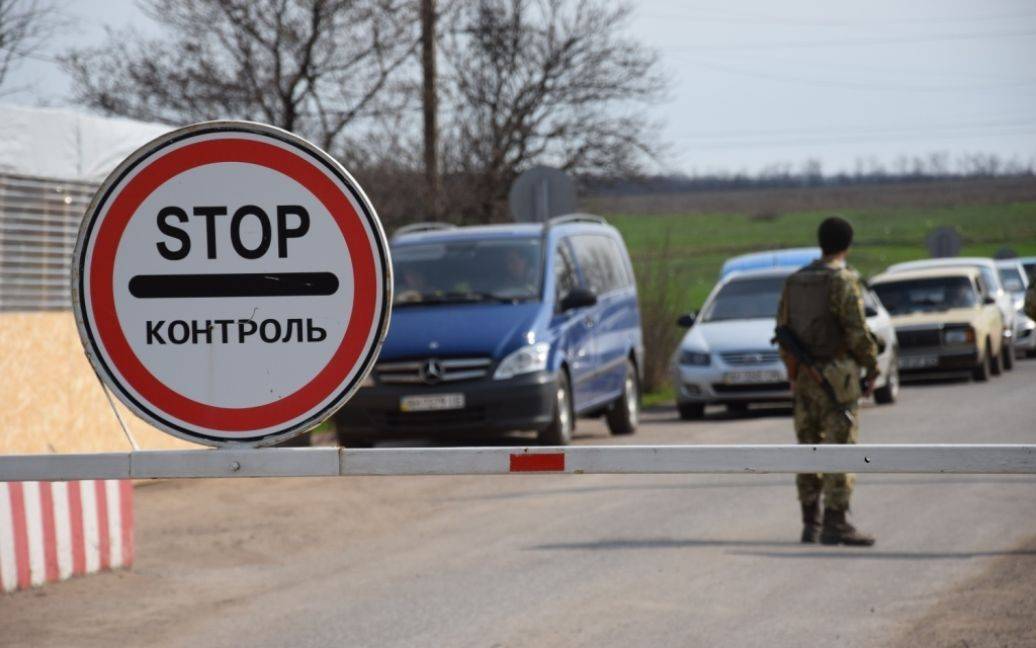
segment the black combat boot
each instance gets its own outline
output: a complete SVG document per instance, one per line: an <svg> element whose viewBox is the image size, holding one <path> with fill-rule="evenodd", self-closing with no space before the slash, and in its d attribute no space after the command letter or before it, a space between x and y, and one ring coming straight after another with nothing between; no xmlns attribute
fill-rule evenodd
<svg viewBox="0 0 1036 648"><path fill-rule="evenodd" d="M842 544L852 546L872 546L875 542L875 538L860 532L846 520L846 512L825 507L822 531L820 535L820 543L827 545L833 545Z"/></svg>
<svg viewBox="0 0 1036 648"><path fill-rule="evenodd" d="M801 504L802 511L803 529L800 542L814 544L820 540L821 528L819 501L815 501L809 504L805 503Z"/></svg>

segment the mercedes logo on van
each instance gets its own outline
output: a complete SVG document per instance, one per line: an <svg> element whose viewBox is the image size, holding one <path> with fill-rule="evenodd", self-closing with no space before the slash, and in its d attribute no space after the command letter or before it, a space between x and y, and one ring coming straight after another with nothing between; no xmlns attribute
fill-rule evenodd
<svg viewBox="0 0 1036 648"><path fill-rule="evenodd" d="M444 371L441 362L436 359L429 359L420 367L420 377L426 384L433 385L442 381Z"/></svg>

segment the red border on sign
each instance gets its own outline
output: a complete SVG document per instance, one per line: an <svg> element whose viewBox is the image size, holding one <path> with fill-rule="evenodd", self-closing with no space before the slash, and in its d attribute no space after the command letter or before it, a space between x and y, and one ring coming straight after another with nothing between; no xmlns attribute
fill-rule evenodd
<svg viewBox="0 0 1036 648"><path fill-rule="evenodd" d="M268 143L238 138L209 140L184 146L156 159L138 173L115 197L97 233L89 264L90 310L100 340L121 375L141 397L167 414L198 427L226 432L247 432L279 426L308 412L334 393L359 360L372 330L376 326L377 270L363 222L346 195L321 169L298 155ZM314 378L295 392L271 403L248 408L226 408L201 403L172 390L147 370L131 348L119 324L114 302L114 266L116 251L128 223L143 201L168 180L182 173L205 165L224 162L256 164L281 173L300 183L316 197L330 213L340 228L352 260L354 288L353 308L342 342L328 363Z"/></svg>

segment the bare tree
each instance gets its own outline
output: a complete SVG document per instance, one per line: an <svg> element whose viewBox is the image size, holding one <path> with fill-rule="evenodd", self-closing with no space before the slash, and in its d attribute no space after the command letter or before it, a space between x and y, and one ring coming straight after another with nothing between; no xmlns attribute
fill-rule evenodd
<svg viewBox="0 0 1036 648"><path fill-rule="evenodd" d="M609 0L479 0L459 4L448 16L443 52L447 67L442 78L444 110L448 111L443 135L444 165L472 194L472 203L462 208L474 220L486 221L501 218L508 189L521 170L535 163L550 163L575 173L626 174L635 171L644 158L657 152L651 134L653 125L643 118L643 105L660 97L665 84L657 69L657 54L623 35L631 10L629 5Z"/></svg>
<svg viewBox="0 0 1036 648"><path fill-rule="evenodd" d="M47 41L63 23L56 3L45 0L0 0L0 87L3 86L10 71L23 59L39 51Z"/></svg>
<svg viewBox="0 0 1036 648"><path fill-rule="evenodd" d="M109 114L176 124L218 118L257 119L309 137L324 148L342 154L346 151L344 129L358 120L396 109L386 102L397 71L411 60L419 42L416 3L405 0L177 0L141 0L145 13L164 29L162 37L146 39L130 32L110 32L106 44L96 48L70 51L63 60L73 79L75 95L80 102Z"/></svg>

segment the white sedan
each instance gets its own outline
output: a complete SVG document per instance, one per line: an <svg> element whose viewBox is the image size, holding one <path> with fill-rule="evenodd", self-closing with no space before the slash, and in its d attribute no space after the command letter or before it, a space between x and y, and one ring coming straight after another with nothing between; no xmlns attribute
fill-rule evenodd
<svg viewBox="0 0 1036 648"><path fill-rule="evenodd" d="M790 402L792 397L785 368L773 342L776 313L784 281L797 267L779 267L730 273L719 281L707 299L700 313L682 316L679 323L689 328L672 359L672 372L680 418L691 419L703 417L707 404L722 404L732 411L744 411L751 403ZM889 315L870 289L865 291L865 306L868 325L879 344L879 376L874 399L880 404L894 403L899 391L898 346Z"/></svg>

